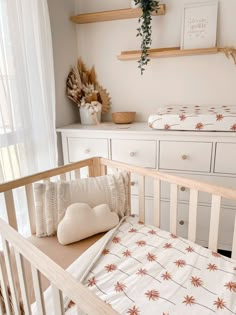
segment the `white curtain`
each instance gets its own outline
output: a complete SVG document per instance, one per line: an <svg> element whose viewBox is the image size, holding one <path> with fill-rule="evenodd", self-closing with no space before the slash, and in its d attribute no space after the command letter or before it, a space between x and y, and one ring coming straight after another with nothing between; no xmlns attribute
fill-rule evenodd
<svg viewBox="0 0 236 315"><path fill-rule="evenodd" d="M7 181L36 172L57 166L56 132L55 129L55 91L52 46L51 34L47 0L0 0L0 182ZM18 215L22 222L23 231L26 215L23 210L22 198L18 198L19 208ZM0 216L4 216L4 207L0 201Z"/></svg>

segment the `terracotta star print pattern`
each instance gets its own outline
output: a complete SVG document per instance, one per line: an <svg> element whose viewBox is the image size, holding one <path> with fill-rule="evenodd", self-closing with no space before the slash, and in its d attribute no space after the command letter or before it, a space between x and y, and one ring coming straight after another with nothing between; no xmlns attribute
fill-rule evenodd
<svg viewBox="0 0 236 315"><path fill-rule="evenodd" d="M155 114L149 116L148 123L150 128L162 130L162 129L169 130L184 130L223 131L227 131L236 132L236 107L230 107L225 105L219 106L197 106L199 105L191 106L180 106L177 105L173 106L166 106L157 110Z"/></svg>
<svg viewBox="0 0 236 315"><path fill-rule="evenodd" d="M178 315L182 314L203 315L215 313L221 315L236 314L236 262L191 242L151 226L139 223L136 217L128 217L113 234L106 246L101 249L101 254L90 271L84 279L83 284L107 303L120 314L137 315ZM71 302L70 314L78 314L73 312L74 307Z"/></svg>

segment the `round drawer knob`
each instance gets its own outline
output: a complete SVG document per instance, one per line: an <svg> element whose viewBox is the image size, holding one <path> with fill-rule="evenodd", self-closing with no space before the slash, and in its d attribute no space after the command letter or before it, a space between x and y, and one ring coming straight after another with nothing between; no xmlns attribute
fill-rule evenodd
<svg viewBox="0 0 236 315"><path fill-rule="evenodd" d="M89 149L85 149L84 152L86 154L90 153L90 150Z"/></svg>
<svg viewBox="0 0 236 315"><path fill-rule="evenodd" d="M179 189L183 192L186 191L186 187L183 186Z"/></svg>
<svg viewBox="0 0 236 315"><path fill-rule="evenodd" d="M131 186L135 186L135 182L133 181L131 181L130 184Z"/></svg>
<svg viewBox="0 0 236 315"><path fill-rule="evenodd" d="M130 154L130 157L134 157L135 156L135 152L130 152L129 156Z"/></svg>
<svg viewBox="0 0 236 315"><path fill-rule="evenodd" d="M180 225L184 225L185 221L184 223L184 220L180 220L179 223Z"/></svg>
<svg viewBox="0 0 236 315"><path fill-rule="evenodd" d="M185 154L182 155L182 160L187 160L188 158L189 157Z"/></svg>

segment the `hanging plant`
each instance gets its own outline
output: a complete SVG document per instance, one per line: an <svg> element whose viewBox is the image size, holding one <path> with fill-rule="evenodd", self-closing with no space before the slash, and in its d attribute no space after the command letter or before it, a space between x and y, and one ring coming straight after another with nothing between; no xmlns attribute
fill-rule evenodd
<svg viewBox="0 0 236 315"><path fill-rule="evenodd" d="M145 67L148 63L150 61L149 56L148 50L150 49L152 42L152 24L151 26L152 19L152 15L151 15L153 11L157 13L159 8L159 1L153 0L134 0L136 6L141 5L142 11L142 15L139 19L140 27L137 28L138 34L137 32L137 36L139 36L142 38L141 45L141 56L139 61L138 62L141 73L142 74L144 73Z"/></svg>

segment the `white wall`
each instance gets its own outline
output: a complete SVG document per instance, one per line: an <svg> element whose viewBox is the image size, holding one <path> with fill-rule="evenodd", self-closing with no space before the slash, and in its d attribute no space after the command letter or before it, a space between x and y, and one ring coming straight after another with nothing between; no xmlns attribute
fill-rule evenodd
<svg viewBox="0 0 236 315"><path fill-rule="evenodd" d="M77 107L69 100L65 94L65 89L66 79L70 69L77 59L77 47L76 26L70 22L69 17L75 14L75 0L48 0L50 18L52 34L54 61L54 66L56 90L56 126L59 127L76 122L79 116ZM59 135L58 140L59 164L62 164L62 156L60 139Z"/></svg>
<svg viewBox="0 0 236 315"><path fill-rule="evenodd" d="M218 105L236 105L236 66L222 54L212 55L180 57L157 59L152 59L142 77L139 72L136 61L118 61L116 57L121 51L139 49L139 40L136 36L137 20L126 20L97 23L77 26L78 52L88 66L95 65L99 81L107 88L112 97L112 111L120 111L133 110L138 113L137 119L144 122L150 113L160 106L170 104L207 105L211 104ZM184 3L197 1L183 0L162 0L167 6L167 12L165 16L155 17L153 21L153 48L179 46L180 41L182 9ZM220 6L218 26L218 46L236 46L236 21L235 17L236 5L236 0L219 0ZM130 7L130 0L101 0L97 1L91 0L77 0L77 13L93 12L121 8Z"/></svg>

